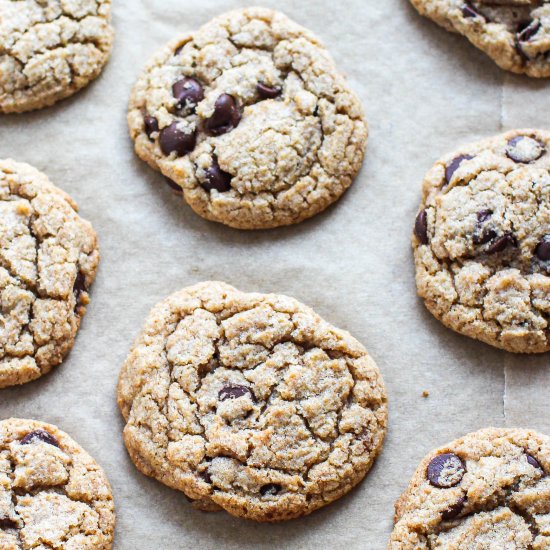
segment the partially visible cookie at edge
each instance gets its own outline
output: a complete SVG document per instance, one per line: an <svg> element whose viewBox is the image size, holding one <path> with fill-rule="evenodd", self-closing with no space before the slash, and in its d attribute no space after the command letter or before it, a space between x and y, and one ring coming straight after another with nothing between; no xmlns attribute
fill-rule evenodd
<svg viewBox="0 0 550 550"><path fill-rule="evenodd" d="M99 259L97 239L91 224L78 215L76 205L69 195L53 185L45 175L29 165L11 160L0 160L0 388L28 382L45 374L61 362L71 348L89 300L89 289L95 277Z"/></svg>
<svg viewBox="0 0 550 550"><path fill-rule="evenodd" d="M37 421L12 418L0 422L0 547L4 550L20 550L34 548L45 548L89 550L108 550L112 548L115 523L115 513L111 488L103 471L91 456L87 453L71 438L55 426Z"/></svg>
<svg viewBox="0 0 550 550"><path fill-rule="evenodd" d="M0 113L16 113L43 108L72 95L99 75L110 55L114 33L111 23L111 0L73 0L69 1L49 0L0 0Z"/></svg>
<svg viewBox="0 0 550 550"><path fill-rule="evenodd" d="M463 35L474 45L486 53L503 69L533 77L550 77L550 1L544 0L410 0L419 13L431 19L449 31Z"/></svg>
<svg viewBox="0 0 550 550"><path fill-rule="evenodd" d="M413 238L417 288L427 307L443 324L463 334L511 352L526 353L543 353L550 349L550 131L527 129L514 131L465 146L439 160L425 177L421 206L416 220Z"/></svg>
<svg viewBox="0 0 550 550"><path fill-rule="evenodd" d="M153 308L122 369L117 392L119 405L126 422L123 438L131 458L141 472L183 492L200 510L225 510L233 515L258 521L279 521L306 515L346 494L365 477L382 447L387 421L387 401L383 380L376 365L363 346L348 333L330 325L311 310L290 297L271 294L245 293L223 283L206 281L173 294Z"/></svg>
<svg viewBox="0 0 550 550"><path fill-rule="evenodd" d="M406 490L396 504L395 525L387 550L413 550L506 549L511 550L546 549L550 547L550 437L530 430L489 428L469 434L432 452L422 460Z"/></svg>
<svg viewBox="0 0 550 550"><path fill-rule="evenodd" d="M241 229L262 229L297 223L322 211L339 198L352 183L362 165L368 132L361 103L337 69L330 55L314 35L281 13L262 8L247 8L218 16L197 31L173 41L158 52L148 64L133 89L129 108L128 123L137 154L181 188L186 202L202 217Z"/></svg>

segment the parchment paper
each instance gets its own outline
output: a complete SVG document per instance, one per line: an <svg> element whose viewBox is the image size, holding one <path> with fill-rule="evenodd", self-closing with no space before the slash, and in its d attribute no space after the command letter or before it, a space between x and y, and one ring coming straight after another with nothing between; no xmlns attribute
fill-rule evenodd
<svg viewBox="0 0 550 550"><path fill-rule="evenodd" d="M129 92L139 71L154 50L178 34L192 30L219 13L256 2L233 0L113 0L117 37L112 59L101 78L86 90L52 108L32 114L0 117L0 155L33 164L78 201L82 215L91 221L99 234L102 259L90 306L74 348L62 366L37 382L0 392L0 418L12 416L35 418L56 424L83 445L105 469L114 489L117 511L116 549L304 548L384 549L392 526L393 505L421 459L431 449L468 432L491 425L532 427L550 434L549 356L514 356L450 332L433 319L416 296L410 238L424 174L438 157L466 142L516 127L550 127L549 82L508 75L463 39L418 16L407 0L264 0L263 4L281 10L319 35L364 101L371 129L368 156L358 180L338 204L312 220L290 228L248 234L204 221L178 200L161 178L135 157L125 122ZM383 372L390 398L390 427L384 450L366 480L348 496L306 518L276 525L262 525L233 518L224 513L206 514L193 510L183 495L139 474L129 460L121 438L123 423L114 401L118 371L151 306L169 294L189 284L208 279L221 279L244 290L286 293L304 302L335 325L348 330L367 346Z"/></svg>

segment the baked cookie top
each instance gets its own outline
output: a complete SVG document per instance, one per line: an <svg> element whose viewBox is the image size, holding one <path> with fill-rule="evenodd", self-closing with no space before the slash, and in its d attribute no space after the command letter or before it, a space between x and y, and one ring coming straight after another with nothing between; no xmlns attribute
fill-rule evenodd
<svg viewBox="0 0 550 550"><path fill-rule="evenodd" d="M249 8L228 13L214 19L195 32L173 41L154 56L137 82L131 97L128 119L130 131L138 155L182 188L185 200L202 217L242 229L267 228L297 223L325 209L350 186L362 163L368 132L361 104L335 66L331 57L315 36L280 13L262 8Z"/></svg>
<svg viewBox="0 0 550 550"><path fill-rule="evenodd" d="M462 34L473 44L487 54L502 68L517 73L523 73L533 77L550 77L550 0L410 0L421 14L430 18L448 30Z"/></svg>
<svg viewBox="0 0 550 550"><path fill-rule="evenodd" d="M0 113L23 112L48 106L73 94L98 76L109 57L114 34L110 22L111 0L0 0Z"/></svg>
<svg viewBox="0 0 550 550"><path fill-rule="evenodd" d="M538 353L550 350L550 133L538 130L516 130L499 136L466 146L442 158L428 173L424 181L422 203L416 221L413 242L418 292L431 312L447 326L463 334L512 352Z"/></svg>
<svg viewBox="0 0 550 550"><path fill-rule="evenodd" d="M34 420L12 419L0 421L0 547L4 550L20 550L52 548L70 550L107 550L112 547L115 519L113 499L109 483L101 468L76 442L55 426Z"/></svg>
<svg viewBox="0 0 550 550"><path fill-rule="evenodd" d="M550 438L532 431L519 429L498 429L490 428L470 434L434 451L422 460L408 487L396 504L395 526L388 546L389 550L402 550L443 549L447 550L472 549L490 549L525 550L550 548L550 470Z"/></svg>
<svg viewBox="0 0 550 550"><path fill-rule="evenodd" d="M118 388L118 402L126 422L124 438L129 454L140 471L184 492L200 509L224 509L234 515L259 521L279 521L310 513L347 493L365 476L381 448L386 429L387 411L385 387L377 367L362 345L347 333L331 326L311 310L290 297L268 294L244 293L220 282L206 282L184 289L154 307L121 371Z"/></svg>
<svg viewBox="0 0 550 550"><path fill-rule="evenodd" d="M9 160L0 160L0 388L30 381L39 377L61 362L73 345L75 336L89 300L88 290L95 277L99 259L96 236L91 224L78 216L76 204L68 195L53 185L46 176L29 165Z"/></svg>

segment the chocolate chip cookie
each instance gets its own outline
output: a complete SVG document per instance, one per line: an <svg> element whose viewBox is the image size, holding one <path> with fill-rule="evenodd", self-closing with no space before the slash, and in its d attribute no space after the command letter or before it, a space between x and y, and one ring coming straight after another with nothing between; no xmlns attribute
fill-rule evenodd
<svg viewBox="0 0 550 550"><path fill-rule="evenodd" d="M550 349L550 132L535 130L518 130L466 146L442 158L428 173L424 181L422 203L416 220L413 241L418 292L431 312L447 326L458 332L511 352L540 353Z"/></svg>
<svg viewBox="0 0 550 550"><path fill-rule="evenodd" d="M0 113L23 112L48 106L73 94L98 76L109 57L113 38L113 30L110 24L111 0L72 0L68 1L50 0L0 0Z"/></svg>
<svg viewBox="0 0 550 550"><path fill-rule="evenodd" d="M291 298L270 294L244 293L220 282L206 282L184 289L157 305L151 312L144 327L122 369L118 387L118 402L125 420L124 439L131 458L141 472L185 493L201 510L225 510L234 515L259 521L280 521L307 514L343 496L364 478L381 448L386 429L387 411L385 387L377 367L362 345L347 333L331 326L310 309Z"/></svg>
<svg viewBox="0 0 550 550"><path fill-rule="evenodd" d="M51 549L76 550L107 550L112 547L115 519L113 499L109 483L101 468L75 441L55 426L32 420L12 419L0 421L0 547L4 550Z"/></svg>
<svg viewBox="0 0 550 550"><path fill-rule="evenodd" d="M29 165L9 160L0 160L0 388L30 381L39 377L61 362L73 345L75 337L89 300L88 290L95 277L99 259L96 235L91 225L77 215L77 206L68 195L53 185L46 176Z"/></svg>
<svg viewBox="0 0 550 550"><path fill-rule="evenodd" d="M522 73L532 77L550 77L550 0L410 0L421 14L430 18L449 31L464 35L470 42L490 56L501 68L517 73Z"/></svg>
<svg viewBox="0 0 550 550"><path fill-rule="evenodd" d="M491 428L472 433L430 453L421 463L414 475L408 488L396 503L395 526L388 546L390 550L454 549L521 550L550 548L550 476L550 437L532 431L517 429L497 429Z"/></svg>
<svg viewBox="0 0 550 550"><path fill-rule="evenodd" d="M320 212L336 200L352 183L362 163L368 132L361 104L335 66L331 57L315 36L280 13L261 8L249 8L228 13L212 20L199 30L173 41L154 56L139 79L132 93L128 118L130 131L138 155L182 190L185 201L202 217L241 229L269 228L297 223Z"/></svg>

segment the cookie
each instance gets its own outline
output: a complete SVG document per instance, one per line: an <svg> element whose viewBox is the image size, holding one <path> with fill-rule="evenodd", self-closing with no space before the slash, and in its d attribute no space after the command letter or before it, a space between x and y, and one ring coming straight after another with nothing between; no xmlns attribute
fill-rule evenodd
<svg viewBox="0 0 550 550"><path fill-rule="evenodd" d="M422 460L408 487L396 504L395 526L388 546L389 550L411 550L434 549L456 550L474 549L541 550L550 548L550 476L550 437L524 429L501 429L489 428L468 435L434 451Z"/></svg>
<svg viewBox="0 0 550 550"><path fill-rule="evenodd" d="M0 422L0 547L4 550L17 550L53 548L63 550L107 550L112 547L115 519L113 499L109 483L102 469L73 439L53 425L35 421L11 418Z"/></svg>
<svg viewBox="0 0 550 550"><path fill-rule="evenodd" d="M46 176L29 165L9 160L0 160L0 388L28 382L39 377L61 362L73 345L75 337L89 300L88 291L95 277L99 259L96 235L91 225L77 214L77 206L67 194L53 185Z"/></svg>
<svg viewBox="0 0 550 550"><path fill-rule="evenodd" d="M362 345L347 333L331 326L310 309L291 298L270 294L244 293L220 282L206 282L184 289L158 304L151 312L121 372L118 387L118 403L125 419L124 438L130 457L141 472L183 492L200 510L225 510L234 515L258 521L280 521L307 514L346 494L366 475L381 448L386 428L387 415L386 394L379 370Z"/></svg>
<svg viewBox="0 0 550 550"><path fill-rule="evenodd" d="M111 0L0 0L0 113L17 113L46 107L73 94L98 76L109 57L113 39L113 30L110 24Z"/></svg>
<svg viewBox="0 0 550 550"><path fill-rule="evenodd" d="M428 173L424 181L422 203L416 220L413 241L418 292L433 315L455 331L511 352L526 353L542 353L550 349L550 132L535 130L518 130L466 146L442 158Z"/></svg>
<svg viewBox="0 0 550 550"><path fill-rule="evenodd" d="M503 69L533 77L550 77L550 1L544 0L410 0L421 14L431 19L449 31L463 35L474 45L486 53Z"/></svg>
<svg viewBox="0 0 550 550"><path fill-rule="evenodd" d="M342 75L337 70L331 57L315 36L280 13L262 8L249 8L228 13L214 19L197 31L174 40L155 55L135 85L130 102L128 123L137 154L153 168L159 170L182 190L185 201L202 217L240 229L270 228L297 223L324 210L351 185L362 163L368 134L362 106Z"/></svg>

